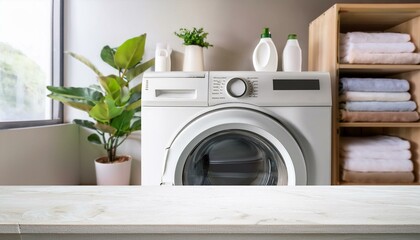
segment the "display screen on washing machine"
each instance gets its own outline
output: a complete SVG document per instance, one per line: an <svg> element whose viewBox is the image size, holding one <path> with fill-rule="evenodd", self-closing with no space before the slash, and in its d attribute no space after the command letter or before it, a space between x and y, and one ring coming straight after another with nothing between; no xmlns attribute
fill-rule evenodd
<svg viewBox="0 0 420 240"><path fill-rule="evenodd" d="M273 90L320 90L320 86L319 79L273 79Z"/></svg>

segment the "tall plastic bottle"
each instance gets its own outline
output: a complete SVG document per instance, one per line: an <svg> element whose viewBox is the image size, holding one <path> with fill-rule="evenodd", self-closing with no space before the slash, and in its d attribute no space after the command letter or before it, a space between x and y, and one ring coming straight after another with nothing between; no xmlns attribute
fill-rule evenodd
<svg viewBox="0 0 420 240"><path fill-rule="evenodd" d="M157 43L156 49L155 52L155 71L158 72L166 72L171 71L171 59L170 57L172 50L168 44L161 43Z"/></svg>
<svg viewBox="0 0 420 240"><path fill-rule="evenodd" d="M296 34L288 34L288 39L284 48L283 53L282 62L283 67L283 71L288 72L301 72L302 66L302 54L301 49L298 42Z"/></svg>
<svg viewBox="0 0 420 240"><path fill-rule="evenodd" d="M253 53L253 65L255 70L258 71L277 71L278 65L278 57L277 50L271 38L271 33L269 32L269 28L264 28L262 35L261 33L261 38Z"/></svg>

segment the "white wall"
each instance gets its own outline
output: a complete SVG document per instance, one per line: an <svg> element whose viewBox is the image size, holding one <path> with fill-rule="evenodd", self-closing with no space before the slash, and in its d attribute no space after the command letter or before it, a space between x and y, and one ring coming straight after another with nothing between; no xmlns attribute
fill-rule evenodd
<svg viewBox="0 0 420 240"><path fill-rule="evenodd" d="M0 185L70 185L76 185L80 183L79 138L78 126L68 124L66 125L61 125L42 127L4 130L0 130Z"/></svg>
<svg viewBox="0 0 420 240"><path fill-rule="evenodd" d="M173 34L181 27L202 27L209 32L208 40L215 46L205 51L205 70L253 70L251 57L263 27L270 27L271 33L279 53L279 70L281 70L281 53L289 33L297 33L303 53L303 70L307 69L308 35L308 27L310 22L330 7L337 2L355 3L360 2L382 3L387 2L418 2L418 0L397 1L387 0L374 1L338 0L324 0L320 1L308 0L65 0L65 50L82 54L96 64L105 74L112 73L112 69L101 61L99 55L101 48L106 45L116 47L126 39L147 32L146 54L144 59L153 58L156 42L166 42L173 48L172 61L173 70L182 70L183 49L182 41ZM95 83L95 76L89 69L67 56L65 56L65 84L69 86L86 86ZM81 134L81 183L94 183L93 160L101 151L84 140L85 136ZM139 184L140 141L138 135L134 135L123 147L120 152L129 151L135 160L132 183ZM70 121L75 118L87 118L87 115L76 110L66 109L66 121Z"/></svg>

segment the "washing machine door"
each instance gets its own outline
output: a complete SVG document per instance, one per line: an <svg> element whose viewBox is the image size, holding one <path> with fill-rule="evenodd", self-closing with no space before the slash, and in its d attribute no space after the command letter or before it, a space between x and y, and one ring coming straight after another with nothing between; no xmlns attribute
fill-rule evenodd
<svg viewBox="0 0 420 240"><path fill-rule="evenodd" d="M305 185L307 179L305 162L301 149L296 141L283 125L271 117L261 112L252 109L240 108L227 108L206 113L192 121L179 132L173 140L171 145L166 150L166 159L162 177L162 184L177 185Z"/></svg>

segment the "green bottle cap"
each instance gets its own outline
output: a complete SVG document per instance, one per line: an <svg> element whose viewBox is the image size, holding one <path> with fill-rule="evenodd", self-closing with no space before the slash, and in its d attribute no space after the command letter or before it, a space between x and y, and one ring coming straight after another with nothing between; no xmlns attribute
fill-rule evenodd
<svg viewBox="0 0 420 240"><path fill-rule="evenodd" d="M297 34L289 34L288 37L288 39L297 39Z"/></svg>
<svg viewBox="0 0 420 240"><path fill-rule="evenodd" d="M271 33L269 32L269 28L264 28L262 34L261 33L261 38L271 38Z"/></svg>

